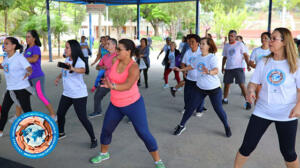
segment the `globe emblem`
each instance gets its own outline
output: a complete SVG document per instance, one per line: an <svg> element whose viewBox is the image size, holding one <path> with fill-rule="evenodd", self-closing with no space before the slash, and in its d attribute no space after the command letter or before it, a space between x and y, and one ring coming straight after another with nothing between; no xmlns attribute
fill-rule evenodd
<svg viewBox="0 0 300 168"><path fill-rule="evenodd" d="M276 73L271 76L272 80L272 81L277 82L281 80L281 75L277 73Z"/></svg>
<svg viewBox="0 0 300 168"><path fill-rule="evenodd" d="M45 131L41 126L35 125L31 125L26 128L27 129L22 130L23 135L25 142L29 145L33 147L37 147L44 143L46 138Z"/></svg>
<svg viewBox="0 0 300 168"><path fill-rule="evenodd" d="M55 147L57 143L58 137L58 129L56 124L54 120L49 116L43 113L39 112L27 112L18 117L14 122L11 128L10 135L10 139L13 146L19 154L25 157L33 159L41 158L49 154Z"/></svg>
<svg viewBox="0 0 300 168"><path fill-rule="evenodd" d="M267 76L267 81L271 84L277 86L282 84L283 82L284 84L285 78L285 73L282 71L278 69L274 69L270 71Z"/></svg>

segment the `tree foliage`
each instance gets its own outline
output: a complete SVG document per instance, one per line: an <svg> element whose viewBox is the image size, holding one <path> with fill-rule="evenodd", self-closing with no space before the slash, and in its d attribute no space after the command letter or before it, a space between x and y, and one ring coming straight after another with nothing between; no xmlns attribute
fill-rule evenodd
<svg viewBox="0 0 300 168"><path fill-rule="evenodd" d="M118 39L120 36L120 30L124 25L125 27L126 22L133 18L135 14L134 10L135 9L129 6L113 6L109 7L109 18L111 18L113 22L113 26L117 28Z"/></svg>
<svg viewBox="0 0 300 168"><path fill-rule="evenodd" d="M218 38L221 38L222 34L223 36L225 35L226 36L229 31L229 30L233 29L237 31L238 31L243 27L243 23L247 17L247 8L240 10L239 11L237 7L232 8L227 14L224 7L222 4L217 4L219 5L216 5L213 11L214 11L214 22L215 22L213 27L215 32L216 32Z"/></svg>
<svg viewBox="0 0 300 168"><path fill-rule="evenodd" d="M288 8L286 9L289 10L298 6L298 8L300 4L300 0L273 0L273 7L278 9L280 10L284 7Z"/></svg>
<svg viewBox="0 0 300 168"><path fill-rule="evenodd" d="M8 11L13 5L15 1L16 0L0 0L0 11L4 11L4 23L5 27L4 29L6 34L8 34L7 26L8 22L7 24L8 20Z"/></svg>
<svg viewBox="0 0 300 168"><path fill-rule="evenodd" d="M233 8L242 9L244 8L247 0L204 0L200 2L202 3L201 4L203 9L208 12L214 11L215 7L221 4L223 5L223 9L225 12L226 13L230 12Z"/></svg>
<svg viewBox="0 0 300 168"><path fill-rule="evenodd" d="M159 35L158 31L158 27L160 23L169 23L171 18L169 16L165 9L162 9L162 7L160 7L160 4L148 4L144 5L141 5L140 9L141 13L141 16L144 18L153 26L155 33L154 35L157 36Z"/></svg>

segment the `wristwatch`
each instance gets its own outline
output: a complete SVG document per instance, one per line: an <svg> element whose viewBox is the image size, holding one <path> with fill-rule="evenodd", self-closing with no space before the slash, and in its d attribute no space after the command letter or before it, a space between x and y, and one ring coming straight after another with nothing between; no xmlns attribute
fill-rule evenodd
<svg viewBox="0 0 300 168"><path fill-rule="evenodd" d="M116 84L114 83L112 83L112 89L115 90L116 88Z"/></svg>

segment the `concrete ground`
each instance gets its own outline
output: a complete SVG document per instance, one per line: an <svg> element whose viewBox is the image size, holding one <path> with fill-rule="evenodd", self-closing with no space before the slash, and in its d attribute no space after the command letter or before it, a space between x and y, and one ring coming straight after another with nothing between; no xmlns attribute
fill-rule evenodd
<svg viewBox="0 0 300 168"><path fill-rule="evenodd" d="M242 108L245 102L237 85L232 86L229 97L229 104L224 106L228 116L233 135L229 138L225 137L223 125L215 113L207 97L205 101L205 106L209 109L204 114L202 118L193 117L188 121L186 130L181 136L174 136L172 133L175 127L179 122L182 116L180 112L183 108L183 93L181 90L174 99L170 94L169 89L162 89L163 82L162 78L163 68L160 63L162 59L156 60L157 53L151 54L151 67L149 71L149 89L145 89L142 76L142 84L140 91L144 98L148 116L149 126L158 143L161 157L168 168L232 168L236 152L241 145L247 124L252 111L247 111ZM12 146L10 142L9 135L10 123L7 124L4 132L4 136L0 139L0 157L5 158L38 168L87 168L91 167L104 168L153 168L154 164L142 141L137 136L132 126L124 120L120 123L113 135L113 138L110 150L111 159L104 162L96 166L90 164L88 160L99 152L99 148L89 150L90 140L87 133L79 122L72 107L67 113L65 131L68 138L59 141L54 151L44 158L35 160L25 158L17 153ZM267 131L259 144L244 168L280 168L284 167L284 161L280 153L279 148L277 135L273 123ZM46 91L47 95L56 110L62 93L62 84L56 87L54 81L60 69L56 68L57 60L54 62L43 62L43 69L46 74ZM103 116L89 120L92 122L96 136L99 137L102 126ZM47 113L46 109L36 97L32 97L31 100L33 110L40 111ZM90 91L97 73L95 69L91 67L91 72L89 76L85 76L85 81ZM89 113L93 112L93 93L89 93L87 111ZM109 102L109 95L103 100L103 109L105 111ZM5 88L5 82L3 79L1 83L0 95L3 95ZM176 85L173 74L169 76L170 85ZM298 129L296 149L300 148L299 138L300 134ZM8 115L13 116L15 111L14 106ZM247 73L247 80L249 80L251 73ZM4 78L2 70L1 72L2 78Z"/></svg>

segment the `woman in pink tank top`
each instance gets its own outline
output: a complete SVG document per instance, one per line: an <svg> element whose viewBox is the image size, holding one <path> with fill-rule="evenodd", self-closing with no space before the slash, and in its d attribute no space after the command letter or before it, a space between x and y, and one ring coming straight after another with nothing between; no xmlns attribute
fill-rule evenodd
<svg viewBox="0 0 300 168"><path fill-rule="evenodd" d="M137 85L137 82L139 78L139 68L137 63L133 61L132 57L135 53L136 48L132 40L127 39L123 39L119 41L118 49L117 47L118 55L113 60L113 65L110 73L108 78L106 76L103 87L111 88L111 102L109 106L105 115L101 135L101 150L100 154L90 159L90 161L94 164L100 163L105 160L109 159L110 156L108 152L109 145L111 142L113 132L117 126L124 116L128 117L132 123L135 129L137 134L143 141L151 155L155 163L156 168L165 168L165 166L161 160L159 155L156 141L150 132L148 126L145 107L143 99L139 92Z"/></svg>

